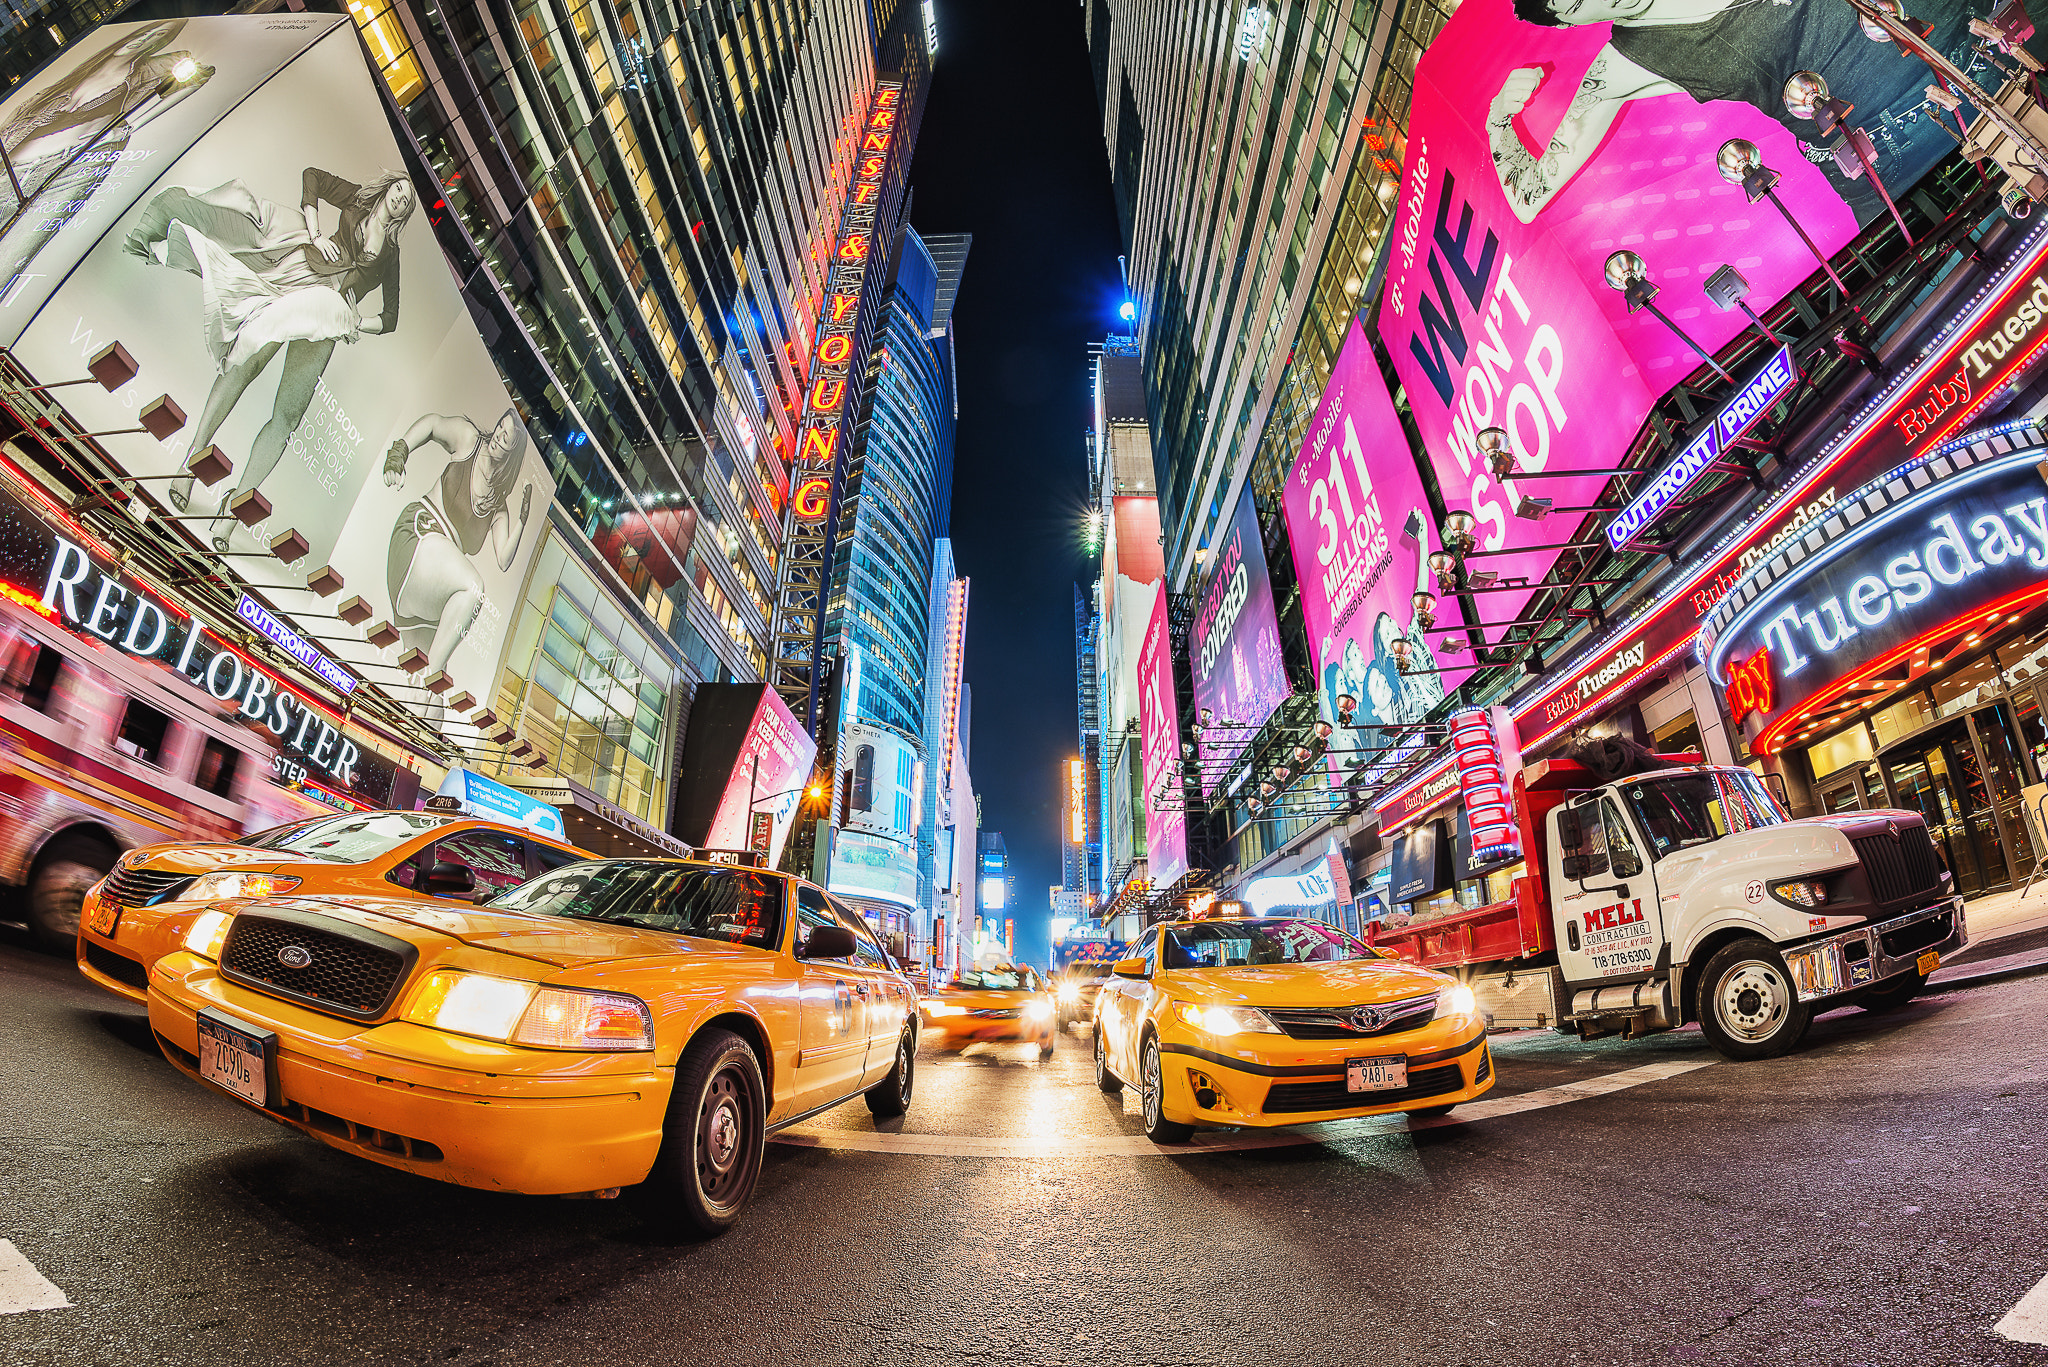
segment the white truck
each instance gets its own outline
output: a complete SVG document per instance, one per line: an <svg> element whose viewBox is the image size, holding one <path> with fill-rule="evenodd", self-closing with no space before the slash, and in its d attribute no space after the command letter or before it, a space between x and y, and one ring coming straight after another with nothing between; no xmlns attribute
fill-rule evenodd
<svg viewBox="0 0 2048 1367"><path fill-rule="evenodd" d="M1744 768L1697 765L1655 769L1603 784L1575 760L1536 761L1515 774L1512 799L1526 864L1510 899L1399 927L1375 927L1369 939L1387 953L1464 977L1497 1027L1550 1027L1589 1038L1618 1033L1632 1037L1697 1021L1707 1040L1728 1059L1747 1060L1781 1055L1797 1046L1816 1012L1849 1002L1877 1012L1901 1005L1922 989L1931 970L1966 941L1965 911L1920 814L1899 810L1860 811L1792 820L1757 775Z"/></svg>

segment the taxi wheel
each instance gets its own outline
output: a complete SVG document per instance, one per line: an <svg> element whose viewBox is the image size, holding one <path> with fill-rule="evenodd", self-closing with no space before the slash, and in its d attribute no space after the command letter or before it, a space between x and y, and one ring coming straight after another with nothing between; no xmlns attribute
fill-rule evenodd
<svg viewBox="0 0 2048 1367"><path fill-rule="evenodd" d="M1141 1099L1147 1137L1157 1144L1177 1144L1186 1142L1194 1132L1191 1125L1167 1120L1163 1114L1163 1073L1157 1036L1147 1038L1143 1049Z"/></svg>
<svg viewBox="0 0 2048 1367"><path fill-rule="evenodd" d="M907 1026L900 1039L895 1058L889 1074L865 1092L865 1100L872 1115L879 1119L891 1119L904 1115L911 1100L914 1087L916 1042L913 1032Z"/></svg>
<svg viewBox="0 0 2048 1367"><path fill-rule="evenodd" d="M1120 1094L1124 1088L1124 1084L1110 1069L1106 1059L1104 1038L1099 1027L1094 1033L1094 1061L1096 1084L1103 1093L1113 1095Z"/></svg>
<svg viewBox="0 0 2048 1367"><path fill-rule="evenodd" d="M1740 939L1721 948L1708 960L1700 979L1697 1013L1703 1036L1722 1055L1736 1062L1779 1057L1798 1046L1813 1018L1812 1004L1800 1001L1793 981L1777 951L1762 938Z"/></svg>
<svg viewBox="0 0 2048 1367"><path fill-rule="evenodd" d="M718 1234L736 1223L759 1178L765 1147L765 1088L758 1060L750 1046L735 1033L709 1028L693 1040L680 1061L665 1126L663 1144L649 1182L663 1202L700 1234Z"/></svg>
<svg viewBox="0 0 2048 1367"><path fill-rule="evenodd" d="M85 893L110 871L116 856L102 844L75 836L59 840L39 858L28 889L28 919L39 943L50 952L75 955Z"/></svg>

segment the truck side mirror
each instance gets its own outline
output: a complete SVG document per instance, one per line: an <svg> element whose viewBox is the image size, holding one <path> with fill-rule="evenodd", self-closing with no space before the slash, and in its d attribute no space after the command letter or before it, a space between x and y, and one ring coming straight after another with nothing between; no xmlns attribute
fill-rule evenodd
<svg viewBox="0 0 2048 1367"><path fill-rule="evenodd" d="M1577 881L1584 881L1587 861L1583 856L1566 855L1561 858L1561 870L1564 877Z"/></svg>
<svg viewBox="0 0 2048 1367"><path fill-rule="evenodd" d="M1568 849L1577 849L1584 843L1582 827L1577 812L1569 808L1561 808L1557 814L1558 837L1562 847ZM1567 877L1578 877L1570 870L1568 858L1565 872Z"/></svg>

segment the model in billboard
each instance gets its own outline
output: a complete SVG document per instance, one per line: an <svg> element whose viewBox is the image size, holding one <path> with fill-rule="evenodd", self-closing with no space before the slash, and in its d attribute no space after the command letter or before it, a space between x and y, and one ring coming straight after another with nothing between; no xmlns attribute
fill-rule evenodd
<svg viewBox="0 0 2048 1367"><path fill-rule="evenodd" d="M229 500L264 483L275 468L309 407L337 344L394 332L399 318L399 237L417 207L417 196L405 176L388 172L361 185L315 167L302 175L302 197L296 213L255 195L239 179L197 194L175 186L154 196L123 245L133 255L196 275L201 280L203 336L219 370L193 432L191 451L204 450L257 379L283 354L272 410L250 447ZM223 513L210 528L214 547L225 553L235 521ZM189 506L192 480L174 482L169 498L181 511ZM322 203L340 212L332 235L321 228ZM376 313L365 307L372 295L379 301Z"/></svg>
<svg viewBox="0 0 2048 1367"><path fill-rule="evenodd" d="M510 510L511 493L519 478L528 437L517 413L508 409L487 433L465 416L423 415L389 448L383 469L385 485L396 489L404 482L411 457L429 442L448 451L432 493L405 506L392 533L387 560L387 584L391 599L391 619L407 646L426 650L429 670L442 671L486 602L484 583L471 558L488 549L499 572L509 570L532 517L535 484L528 482L520 495L516 522Z"/></svg>
<svg viewBox="0 0 2048 1367"><path fill-rule="evenodd" d="M1371 659L1367 660L1359 632L1346 632L1342 650L1325 666L1323 691L1328 716L1338 716L1337 697L1347 694L1358 701L1358 721L1387 726L1419 725L1445 697L1445 689L1426 632L1411 599L1411 612L1404 628L1390 611L1376 612L1370 629ZM1399 541L1413 553L1415 565L1414 594L1428 592L1426 522L1419 510L1411 509ZM1408 641L1406 663L1400 658L1396 642Z"/></svg>
<svg viewBox="0 0 2048 1367"><path fill-rule="evenodd" d="M1786 112L1783 85L1795 71L1819 72L1837 97L1855 105L1853 122L1870 134L1877 149L1877 170L1894 196L1906 190L1952 146L1955 135L1936 126L1936 111L1921 111L1931 73L1921 62L1865 35L1851 6L1835 0L1514 0L1514 12L1523 21L1552 28L1611 23L1610 37L1585 73L1575 96L1540 157L1530 153L1512 124L1545 81L1546 68L1531 65L1510 71L1493 100L1486 120L1495 166L1510 206L1526 224L1596 155L1627 102L1683 93L1702 103L1720 100L1748 103L1788 129L1862 224L1886 211L1867 181L1845 176L1814 124ZM1971 65L1967 6L1948 1L1914 8L1915 19L1934 21L1930 40L1966 71Z"/></svg>
<svg viewBox="0 0 2048 1367"><path fill-rule="evenodd" d="M79 214L121 161L121 155L139 128L188 97L214 75L214 68L199 64L188 51L169 50L187 21L175 19L153 24L86 54L71 73L26 100L0 128L0 142L11 164L14 179L0 181L0 295L52 239Z"/></svg>

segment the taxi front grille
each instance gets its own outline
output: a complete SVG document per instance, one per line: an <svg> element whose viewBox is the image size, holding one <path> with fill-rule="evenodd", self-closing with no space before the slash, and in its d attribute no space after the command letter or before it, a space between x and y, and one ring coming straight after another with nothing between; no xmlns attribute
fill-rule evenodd
<svg viewBox="0 0 2048 1367"><path fill-rule="evenodd" d="M1320 1009L1264 1009L1268 1018L1291 1038L1314 1040L1352 1039L1393 1034L1421 1028L1434 1020L1437 999L1433 994L1377 1007L1344 1007ZM1382 1013L1375 1024L1372 1019L1360 1020L1359 1012L1375 1011Z"/></svg>
<svg viewBox="0 0 2048 1367"><path fill-rule="evenodd" d="M109 978L141 991L146 991L148 986L147 973L144 965L121 954L106 949L88 940L85 944L85 957L89 966Z"/></svg>
<svg viewBox="0 0 2048 1367"><path fill-rule="evenodd" d="M149 905L176 893L195 880L196 876L176 871L164 871L136 868L118 868L106 878L101 890L102 898L124 908Z"/></svg>
<svg viewBox="0 0 2048 1367"><path fill-rule="evenodd" d="M1297 1114L1387 1105L1427 1099L1460 1090L1463 1084L1460 1067L1454 1063L1412 1072L1406 1088L1351 1093L1344 1077L1300 1083L1276 1083L1269 1090L1263 1109L1266 1114Z"/></svg>
<svg viewBox="0 0 2048 1367"><path fill-rule="evenodd" d="M1016 1019L1022 1016L1022 1008L988 1008L984 1009L972 1009L967 1013L972 1017L984 1019Z"/></svg>
<svg viewBox="0 0 2048 1367"><path fill-rule="evenodd" d="M418 955L414 946L395 937L308 913L279 909L239 914L230 927L219 964L226 978L262 992L299 1002L322 1012L369 1021L385 1014Z"/></svg>

